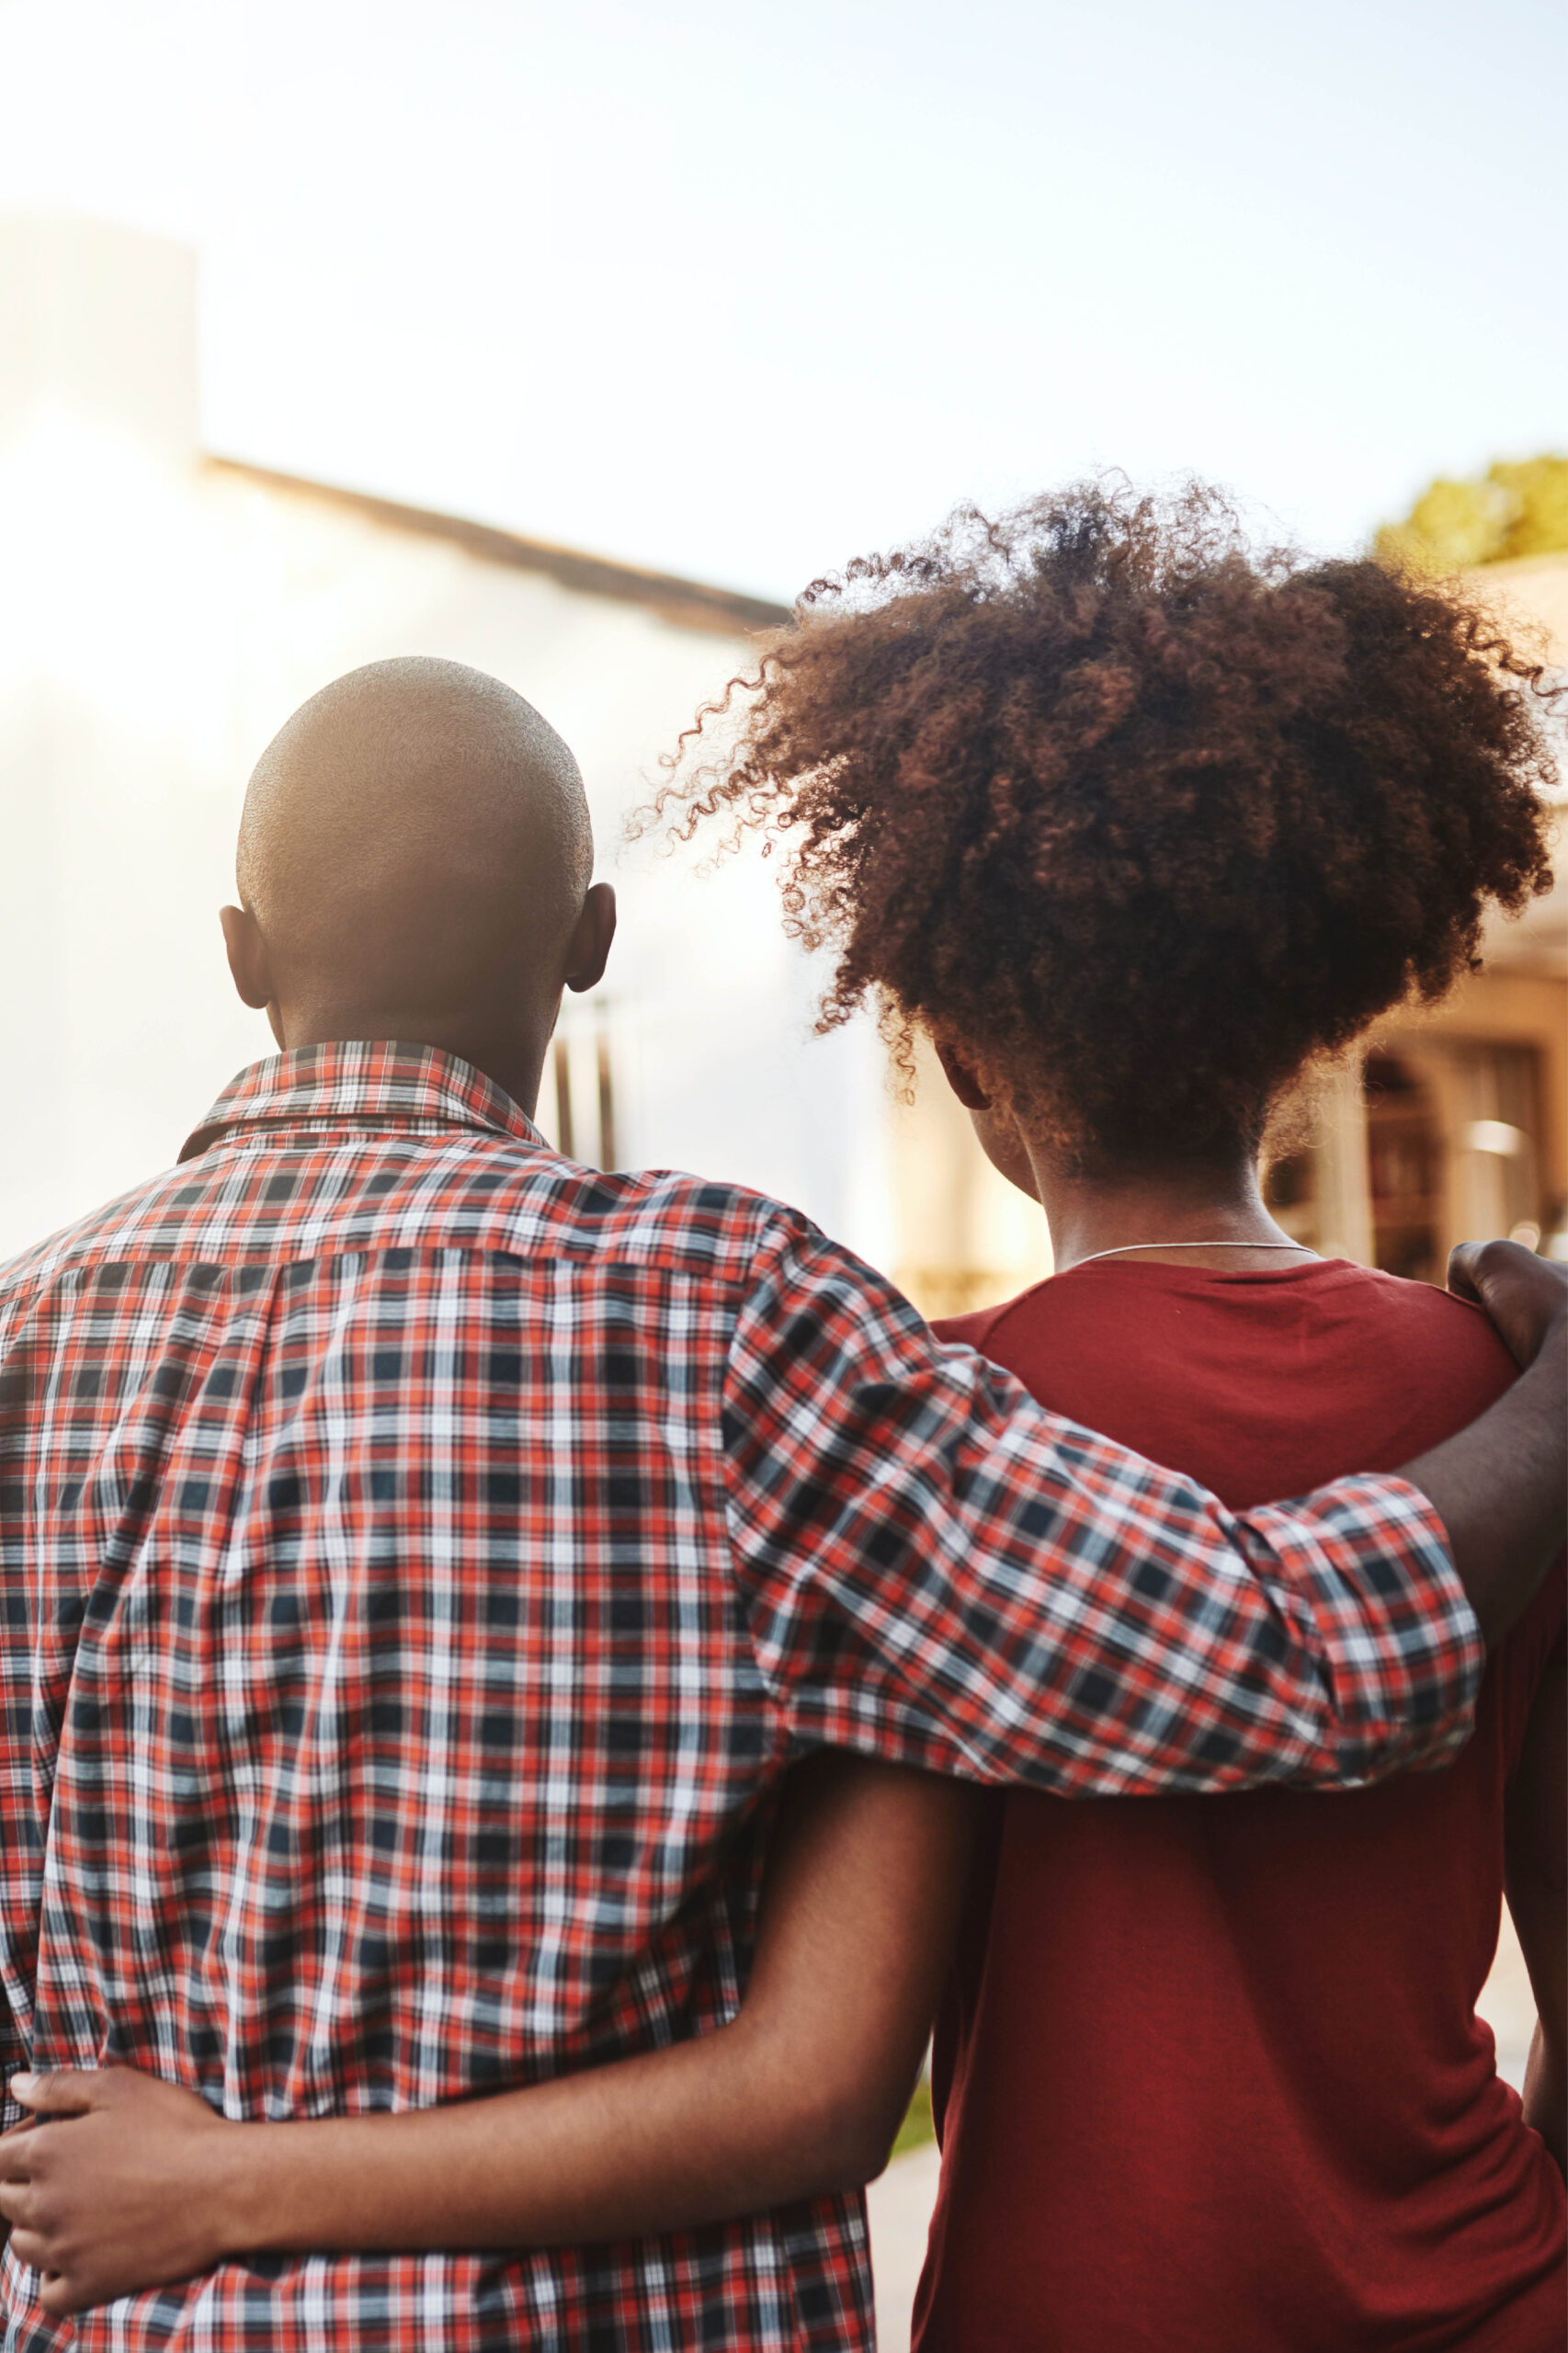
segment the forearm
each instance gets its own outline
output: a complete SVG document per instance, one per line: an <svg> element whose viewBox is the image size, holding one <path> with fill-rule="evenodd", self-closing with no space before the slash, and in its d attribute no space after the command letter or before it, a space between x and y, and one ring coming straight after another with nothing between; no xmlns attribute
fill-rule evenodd
<svg viewBox="0 0 1568 2353"><path fill-rule="evenodd" d="M855 2134L792 2069L778 2064L765 2038L739 2021L699 2040L511 2094L412 2114L228 2127L208 2154L215 2226L227 2251L523 2246L646 2234L726 2218L844 2187L860 2157Z"/></svg>
<svg viewBox="0 0 1568 2353"><path fill-rule="evenodd" d="M1560 1327L1539 1358L1491 1410L1448 1442L1405 1466L1403 1475L1427 1496L1444 1524L1455 1567L1489 1644L1494 1644L1521 1614L1564 1540L1564 1439L1565 1349L1563 1330Z"/></svg>
<svg viewBox="0 0 1568 2353"><path fill-rule="evenodd" d="M217 2198L224 2251L518 2246L661 2234L861 2185L884 2164L925 2046L960 1901L971 1816L971 1797L954 1785L860 1761L825 1756L795 1773L775 1838L757 1949L744 2005L733 2022L697 2039L511 2093L413 2114L222 2128Z"/></svg>
<svg viewBox="0 0 1568 2353"><path fill-rule="evenodd" d="M127 2068L19 2077L13 2087L38 2121L0 2138L0 2206L21 2259L40 2273L43 2308L60 2314L207 2270L228 2256L256 2251L350 2253L358 2249L514 2247L661 2234L858 2185L884 2163L924 2049L961 1896L971 1808L957 1787L865 1762L824 1757L792 1774L773 1843L746 2001L733 2023L698 2039L521 2090L416 2113L256 2125L222 2120L196 2093Z"/></svg>
<svg viewBox="0 0 1568 2353"><path fill-rule="evenodd" d="M1505 1860L1507 1900L1528 1970L1539 2016L1523 2093L1526 2119L1540 2134L1561 2170L1568 2165L1568 1646L1561 1633L1542 1667L1506 1804Z"/></svg>
<svg viewBox="0 0 1568 2353"><path fill-rule="evenodd" d="M1538 2022L1529 2054L1523 2097L1525 2121L1540 2133L1560 2171L1568 2176L1568 2051Z"/></svg>

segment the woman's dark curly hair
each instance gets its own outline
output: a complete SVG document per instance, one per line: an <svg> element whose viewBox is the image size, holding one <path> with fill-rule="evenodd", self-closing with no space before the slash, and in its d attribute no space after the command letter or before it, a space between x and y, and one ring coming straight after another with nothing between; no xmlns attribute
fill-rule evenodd
<svg viewBox="0 0 1568 2353"><path fill-rule="evenodd" d="M963 508L927 543L858 563L808 591L795 621L682 739L656 811L682 804L680 836L720 812L790 838L783 892L790 929L838 956L820 1026L834 1027L872 995L907 1061L914 1028L960 1051L987 1084L1087 1162L1206 1156L1257 1142L1270 1102L1313 1055L1344 1048L1375 1016L1410 995L1430 1000L1474 963L1485 904L1515 911L1550 881L1542 792L1553 773L1538 714L1548 691L1541 670L1444 588L1359 561L1308 565L1286 553L1252 554L1221 495L1199 484L1165 502L1102 483L1040 498L995 521Z"/></svg>

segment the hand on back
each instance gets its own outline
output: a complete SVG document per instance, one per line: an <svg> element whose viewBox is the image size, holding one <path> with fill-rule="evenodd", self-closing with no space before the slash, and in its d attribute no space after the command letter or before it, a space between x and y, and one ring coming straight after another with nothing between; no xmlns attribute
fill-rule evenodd
<svg viewBox="0 0 1568 2353"><path fill-rule="evenodd" d="M1568 1266L1555 1264L1513 1242L1496 1240L1460 1245L1449 1256L1449 1290L1483 1306L1521 1370L1531 1366L1552 1341L1561 1349L1568 1330Z"/></svg>
<svg viewBox="0 0 1568 2353"><path fill-rule="evenodd" d="M40 2275L39 2301L45 2311L60 2316L201 2273L222 2259L226 2246L212 2224L219 2202L212 2196L219 2145L234 2130L196 2094L131 2068L17 2076L11 2090L39 2118L0 2136L0 2211L9 2223L13 2252Z"/></svg>

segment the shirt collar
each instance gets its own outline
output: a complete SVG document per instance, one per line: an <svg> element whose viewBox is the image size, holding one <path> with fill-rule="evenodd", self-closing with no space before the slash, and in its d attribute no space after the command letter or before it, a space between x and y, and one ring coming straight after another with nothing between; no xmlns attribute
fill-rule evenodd
<svg viewBox="0 0 1568 2353"><path fill-rule="evenodd" d="M468 1062L436 1049L394 1041L356 1040L321 1044L270 1057L242 1069L186 1142L178 1156L183 1164L219 1143L256 1131L348 1124L388 1130L459 1127L503 1134L540 1147L542 1136L514 1100Z"/></svg>

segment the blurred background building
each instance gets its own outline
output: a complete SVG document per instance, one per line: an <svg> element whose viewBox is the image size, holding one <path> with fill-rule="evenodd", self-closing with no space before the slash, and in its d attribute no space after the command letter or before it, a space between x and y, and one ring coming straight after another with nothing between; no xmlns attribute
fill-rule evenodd
<svg viewBox="0 0 1568 2353"><path fill-rule="evenodd" d="M0 967L10 1014L1 1051L0 1253L8 1253L165 1164L235 1068L274 1049L264 1021L235 998L224 966L216 910L233 894L233 847L244 783L257 755L294 707L335 676L368 661L415 651L459 659L502 676L540 707L582 760L606 874L619 887L623 922L608 981L590 1000L570 999L540 1110L551 1135L589 1163L687 1165L788 1197L877 1258L891 1258L884 1086L872 1036L812 1037L812 975L781 933L770 870L753 853L705 873L656 847L621 856L625 816L646 798L660 754L750 655L748 633L784 618L786 608L437 515L222 461L199 447L194 256L180 244L96 221L17 216L0 225L0 798L6 829Z"/></svg>
<svg viewBox="0 0 1568 2353"><path fill-rule="evenodd" d="M1484 967L1425 1015L1392 1017L1379 1026L1359 1065L1322 1106L1315 1148L1278 1164L1270 1175L1278 1215L1293 1233L1402 1275L1440 1282L1450 1246L1468 1236L1504 1233L1568 1256L1568 896L1560 879L1555 891L1513 923L1493 922L1484 939ZM1568 681L1568 460L1548 457L1520 463L1497 462L1475 481L1437 480L1420 496L1403 523L1383 528L1375 539L1381 559L1457 575L1515 640Z"/></svg>
<svg viewBox="0 0 1568 2353"><path fill-rule="evenodd" d="M194 257L179 244L89 220L18 215L0 233L0 793L6 830L0 965L11 1013L1 1051L0 1251L10 1252L165 1163L233 1069L272 1048L265 1025L233 995L218 934L244 780L259 751L300 700L356 664L413 651L449 655L502 676L538 704L577 750L624 917L608 983L588 1001L570 1000L540 1108L542 1125L574 1156L607 1165L688 1165L784 1196L885 1267L927 1313L980 1305L1050 1271L1040 1215L990 1170L932 1062L923 1063L914 1105L897 1105L869 1023L823 1040L811 1034L815 974L782 937L770 870L753 849L706 871L652 845L623 854L624 824L694 710L747 664L754 634L786 617L767 600L215 457L199 446ZM1318 1107L1311 1144L1275 1165L1270 1185L1282 1222L1317 1247L1436 1280L1455 1239L1504 1230L1552 1245L1568 1196L1568 921L1562 892L1487 940L1487 967L1433 1012L1382 1024L1363 1065L1339 1074ZM1443 484L1437 523L1460 515L1475 585L1568 665L1568 553L1509 553L1507 489L1489 483L1469 506Z"/></svg>

